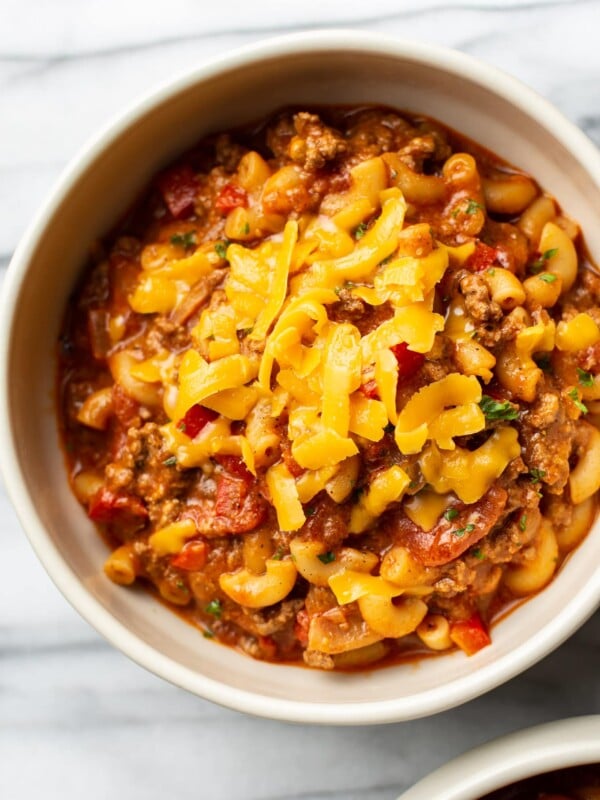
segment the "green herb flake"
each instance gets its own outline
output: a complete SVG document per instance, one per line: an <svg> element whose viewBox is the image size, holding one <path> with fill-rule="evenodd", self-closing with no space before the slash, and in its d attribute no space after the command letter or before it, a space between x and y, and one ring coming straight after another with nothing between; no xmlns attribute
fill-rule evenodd
<svg viewBox="0 0 600 800"><path fill-rule="evenodd" d="M546 471L541 469L535 468L531 468L529 471L529 475L532 483L536 483L541 481L546 475Z"/></svg>
<svg viewBox="0 0 600 800"><path fill-rule="evenodd" d="M494 268L491 268L487 270L487 272L488 274L493 277L494 276L496 271Z"/></svg>
<svg viewBox="0 0 600 800"><path fill-rule="evenodd" d="M224 241L216 243L214 248L216 253L221 259L226 260L227 248L229 244L229 240L224 240Z"/></svg>
<svg viewBox="0 0 600 800"><path fill-rule="evenodd" d="M573 401L575 405L580 411L583 415L588 413L588 409L579 397L579 394L577 388L572 388L567 394Z"/></svg>
<svg viewBox="0 0 600 800"><path fill-rule="evenodd" d="M483 205L473 199L469 199L465 212L466 214L470 215L474 214L478 210L482 210L484 209Z"/></svg>
<svg viewBox="0 0 600 800"><path fill-rule="evenodd" d="M180 579L176 581L176 584L175 584L178 589L187 591L187 588L184 582Z"/></svg>
<svg viewBox="0 0 600 800"><path fill-rule="evenodd" d="M359 224L355 230L354 235L355 239L358 240L362 238L365 234L367 232L368 226L364 222Z"/></svg>
<svg viewBox="0 0 600 800"><path fill-rule="evenodd" d="M184 433L186 432L186 425L184 421L182 419L177 425L177 430Z"/></svg>
<svg viewBox="0 0 600 800"><path fill-rule="evenodd" d="M244 235L248 235L250 232L250 226L248 222L247 221L243 227L242 232Z"/></svg>
<svg viewBox="0 0 600 800"><path fill-rule="evenodd" d="M588 388L592 387L594 384L594 378L592 374L580 368L577 368L578 379L581 386Z"/></svg>
<svg viewBox="0 0 600 800"><path fill-rule="evenodd" d="M459 538L461 538L466 533L471 533L475 528L475 524L469 523L463 528L457 529L453 531L453 534Z"/></svg>
<svg viewBox="0 0 600 800"><path fill-rule="evenodd" d="M523 533L526 529L527 523L527 516L528 515L524 514L520 517L519 522L519 528Z"/></svg>
<svg viewBox="0 0 600 800"><path fill-rule="evenodd" d="M459 514L459 513L457 509L453 508L448 508L443 514L443 516L446 520L450 522L457 518Z"/></svg>
<svg viewBox="0 0 600 800"><path fill-rule="evenodd" d="M314 507L310 506L305 509L305 515L310 517L315 515L314 514L316 513L316 509Z"/></svg>
<svg viewBox="0 0 600 800"><path fill-rule="evenodd" d="M195 231L188 231L184 233L179 233L175 234L170 237L170 242L175 245L180 246L187 250L195 247L197 243Z"/></svg>
<svg viewBox="0 0 600 800"><path fill-rule="evenodd" d="M553 257L558 253L558 248L553 248L543 252L540 257L531 264L530 268L530 272L536 274L540 272L545 269L545 262L546 262Z"/></svg>
<svg viewBox="0 0 600 800"><path fill-rule="evenodd" d="M557 276L552 273L545 273L539 276L539 278L544 282L550 284L555 282L557 278Z"/></svg>
<svg viewBox="0 0 600 800"><path fill-rule="evenodd" d="M518 418L519 411L508 401L497 401L493 398L484 394L479 405L485 416L489 420L514 420Z"/></svg>
<svg viewBox="0 0 600 800"><path fill-rule="evenodd" d="M163 461L163 465L170 467L176 466L177 462L177 460L176 456L171 456L169 457Z"/></svg>
<svg viewBox="0 0 600 800"><path fill-rule="evenodd" d="M279 561L283 559L284 551L283 547L279 546L276 551L271 557L272 561L273 560Z"/></svg>
<svg viewBox="0 0 600 800"><path fill-rule="evenodd" d="M212 639L215 638L215 634L211 631L209 630L205 630L203 633L204 638L208 639Z"/></svg>
<svg viewBox="0 0 600 800"><path fill-rule="evenodd" d="M205 612L212 615L217 619L220 619L222 614L222 605L220 599L211 600L205 608Z"/></svg>
<svg viewBox="0 0 600 800"><path fill-rule="evenodd" d="M476 548L470 552L472 555L479 560L484 560L486 557L484 553L482 552L480 548Z"/></svg>
<svg viewBox="0 0 600 800"><path fill-rule="evenodd" d="M318 555L318 559L324 564L329 564L335 561L335 555L331 550L322 554Z"/></svg>

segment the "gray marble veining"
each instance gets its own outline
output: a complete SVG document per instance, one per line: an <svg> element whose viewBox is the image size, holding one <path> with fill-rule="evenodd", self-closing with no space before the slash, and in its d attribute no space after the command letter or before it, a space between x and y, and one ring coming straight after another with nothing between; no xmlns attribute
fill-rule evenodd
<svg viewBox="0 0 600 800"><path fill-rule="evenodd" d="M146 673L108 645L72 610L48 579L26 541L4 494L0 494L0 538L2 573L0 584L0 800L72 800L187 798L262 800L391 800L421 776L453 756L496 735L542 721L600 710L600 618L598 614L559 650L520 677L480 699L432 719L375 728L338 729L295 726L249 718L197 699ZM209 56L274 33L320 25L358 27L456 47L507 70L544 94L600 144L600 2L596 0L466 0L454 3L437 0L374 0L363 6L342 1L305 0L301 5L271 0L251 4L230 0L213 3L173 0L167 5L136 0L0 0L0 269L4 269L21 233L63 166L89 136L126 105L157 83Z"/></svg>

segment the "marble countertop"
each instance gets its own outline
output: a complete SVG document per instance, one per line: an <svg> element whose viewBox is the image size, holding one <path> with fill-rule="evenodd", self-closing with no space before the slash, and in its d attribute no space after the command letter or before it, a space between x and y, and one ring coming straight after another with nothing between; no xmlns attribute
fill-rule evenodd
<svg viewBox="0 0 600 800"><path fill-rule="evenodd" d="M467 749L500 734L551 719L600 711L600 618L598 614L554 654L518 678L478 700L431 719L374 728L323 728L289 725L250 718L200 700L148 674L112 648L76 614L51 583L29 547L4 493L0 493L0 544L3 568L0 584L0 799L5 800L70 800L141 799L266 800L391 800L428 771ZM345 0L323 0L201 3L190 0L171 0L169 4L136 0L0 0L0 269L4 270L26 224L66 162L95 130L152 85L216 53L278 32L333 25L367 29L456 47L511 72L545 95L600 144L600 0L403 0L373 0L356 10Z"/></svg>

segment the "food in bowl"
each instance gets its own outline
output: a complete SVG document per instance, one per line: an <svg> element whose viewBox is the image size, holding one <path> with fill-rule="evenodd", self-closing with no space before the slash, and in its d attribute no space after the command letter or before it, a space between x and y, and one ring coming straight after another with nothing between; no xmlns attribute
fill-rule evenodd
<svg viewBox="0 0 600 800"><path fill-rule="evenodd" d="M522 780L486 795L480 800L598 800L600 796L600 764L571 767L540 775Z"/></svg>
<svg viewBox="0 0 600 800"><path fill-rule="evenodd" d="M578 227L534 180L439 123L378 107L284 111L264 123L207 139L156 178L144 198L97 251L67 312L61 338L59 377L61 422L74 491L114 548L104 568L110 579L127 586L141 578L208 635L266 661L299 661L324 669L362 666L412 652L440 652L458 646L470 656L489 643L489 624L510 604L543 588L593 523L600 480L600 435L593 423L600 395L596 353L600 339L600 280L586 256Z"/></svg>

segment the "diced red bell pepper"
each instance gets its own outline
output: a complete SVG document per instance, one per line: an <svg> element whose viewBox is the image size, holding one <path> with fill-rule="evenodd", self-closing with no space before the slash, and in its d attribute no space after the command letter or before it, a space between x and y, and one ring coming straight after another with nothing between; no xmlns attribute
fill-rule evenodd
<svg viewBox="0 0 600 800"><path fill-rule="evenodd" d="M247 195L244 189L231 183L227 183L219 192L215 200L215 207L222 213L227 215L234 209L238 207L246 207L248 203Z"/></svg>
<svg viewBox="0 0 600 800"><path fill-rule="evenodd" d="M230 455L217 455L216 458L217 462L231 475L237 478L250 483L255 479L246 466L241 457Z"/></svg>
<svg viewBox="0 0 600 800"><path fill-rule="evenodd" d="M491 640L489 635L485 628L479 615L475 613L470 619L453 623L450 629L450 638L456 644L469 656L473 655L483 648L491 644Z"/></svg>
<svg viewBox="0 0 600 800"><path fill-rule="evenodd" d="M172 168L163 173L158 179L158 186L164 201L173 217L178 218L188 217L194 212L198 186L195 173L189 165L183 164Z"/></svg>
<svg viewBox="0 0 600 800"><path fill-rule="evenodd" d="M187 571L197 571L202 570L206 563L207 559L207 543L199 538L186 543L181 551L172 560L172 565L177 568Z"/></svg>
<svg viewBox="0 0 600 800"><path fill-rule="evenodd" d="M407 343L400 343L390 348L397 360L398 364L398 379L401 380L411 378L421 367L425 361L425 355L415 352L409 349Z"/></svg>
<svg viewBox="0 0 600 800"><path fill-rule="evenodd" d="M217 419L218 415L215 411L202 406L199 404L195 404L189 409L181 420L177 424L178 429L192 439L196 437L208 423Z"/></svg>
<svg viewBox="0 0 600 800"><path fill-rule="evenodd" d="M308 644L308 635L310 623L310 617L307 611L303 608L298 612L294 626L294 634L301 645L305 648Z"/></svg>
<svg viewBox="0 0 600 800"><path fill-rule="evenodd" d="M466 267L476 272L484 270L492 266L497 257L497 253L496 249L481 242L477 242L474 253L466 260Z"/></svg>
<svg viewBox="0 0 600 800"><path fill-rule="evenodd" d="M107 524L115 522L139 520L141 522L147 518L148 512L140 499L130 494L113 492L105 487L101 487L91 499L88 510L88 515L93 521Z"/></svg>
<svg viewBox="0 0 600 800"><path fill-rule="evenodd" d="M360 389L364 396L370 399L379 399L379 395L377 386L375 380L371 379L361 384Z"/></svg>

